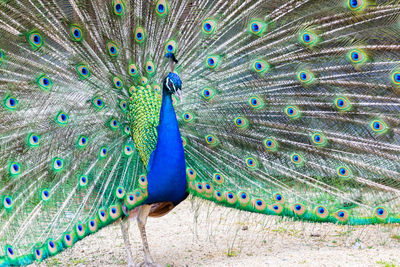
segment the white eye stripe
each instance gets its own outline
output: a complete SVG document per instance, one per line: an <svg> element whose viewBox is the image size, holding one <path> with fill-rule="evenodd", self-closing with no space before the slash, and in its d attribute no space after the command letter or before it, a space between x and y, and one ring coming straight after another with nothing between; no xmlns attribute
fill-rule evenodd
<svg viewBox="0 0 400 267"><path fill-rule="evenodd" d="M168 76L166 80L166 85L169 90L171 90L170 85L169 87L170 79Z"/></svg>

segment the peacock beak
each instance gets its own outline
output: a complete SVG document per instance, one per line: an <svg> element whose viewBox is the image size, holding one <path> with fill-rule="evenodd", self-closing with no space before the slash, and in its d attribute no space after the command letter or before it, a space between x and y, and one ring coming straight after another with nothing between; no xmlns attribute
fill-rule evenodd
<svg viewBox="0 0 400 267"><path fill-rule="evenodd" d="M182 93L181 89L179 89L175 92L181 102L182 102Z"/></svg>

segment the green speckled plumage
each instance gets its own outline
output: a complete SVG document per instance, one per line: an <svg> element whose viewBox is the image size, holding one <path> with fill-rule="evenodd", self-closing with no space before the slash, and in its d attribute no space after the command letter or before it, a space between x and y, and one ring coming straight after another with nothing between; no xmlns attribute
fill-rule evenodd
<svg viewBox="0 0 400 267"><path fill-rule="evenodd" d="M133 94L130 98L129 105L129 120L131 128L131 132L135 145L144 164L147 167L151 153L153 152L157 144L157 127L159 123L159 118L161 103L161 96L160 92L156 92L151 85L145 84L145 86L140 85L132 89Z"/></svg>
<svg viewBox="0 0 400 267"><path fill-rule="evenodd" d="M54 255L85 237L112 223L122 216L122 204L132 210L148 198L147 166L157 144L163 80L170 71L165 53L174 53L180 62L175 69L182 81L183 101L172 96L184 148L187 168L187 189L190 194L232 208L307 221L358 225L400 222L400 6L398 0L266 0L187 0L154 1L132 0L48 0L0 0L0 249L0 266L27 264Z"/></svg>

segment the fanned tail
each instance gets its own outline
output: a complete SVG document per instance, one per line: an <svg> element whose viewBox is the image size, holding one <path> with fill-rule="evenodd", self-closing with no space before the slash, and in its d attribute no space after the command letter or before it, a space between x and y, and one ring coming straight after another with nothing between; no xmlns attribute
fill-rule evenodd
<svg viewBox="0 0 400 267"><path fill-rule="evenodd" d="M0 243L5 255L0 257L0 266L31 264L56 254L88 235L122 217L122 203L130 209L140 205L147 196L146 170L132 140L128 117L129 86L125 86L122 76L130 77L127 73L130 67L130 42L125 35L132 27L113 13L111 8L104 9L104 1L94 1L82 4L72 1L4 1L0 5L0 151L0 194L1 198L0 219Z"/></svg>
<svg viewBox="0 0 400 267"><path fill-rule="evenodd" d="M291 217L302 220L355 224L386 223L400 222L400 179L399 80L399 6L397 1L385 1L378 3L359 1L258 1L230 3L219 1L209 6L194 19L203 27L198 40L182 57L182 76L185 83L185 101L179 105L181 127L187 157L189 190L193 194L226 206L252 211Z"/></svg>

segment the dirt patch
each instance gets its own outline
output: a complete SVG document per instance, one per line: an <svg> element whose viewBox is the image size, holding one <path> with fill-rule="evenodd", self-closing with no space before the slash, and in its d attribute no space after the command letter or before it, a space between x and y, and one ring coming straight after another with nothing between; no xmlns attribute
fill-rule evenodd
<svg viewBox="0 0 400 267"><path fill-rule="evenodd" d="M170 213L162 218L150 218L147 225L147 230L150 247L154 260L159 263L172 266L334 266L380 266L389 267L400 266L400 225L381 225L357 227L343 226L331 224L316 224L301 222L295 222L275 216L267 216L237 211L201 201L194 201L186 200ZM119 224L114 224L79 242L72 248L65 251L55 257L44 262L39 266L126 266L126 256ZM138 262L142 261L143 257L139 232L135 223L131 223L130 235L133 254Z"/></svg>

